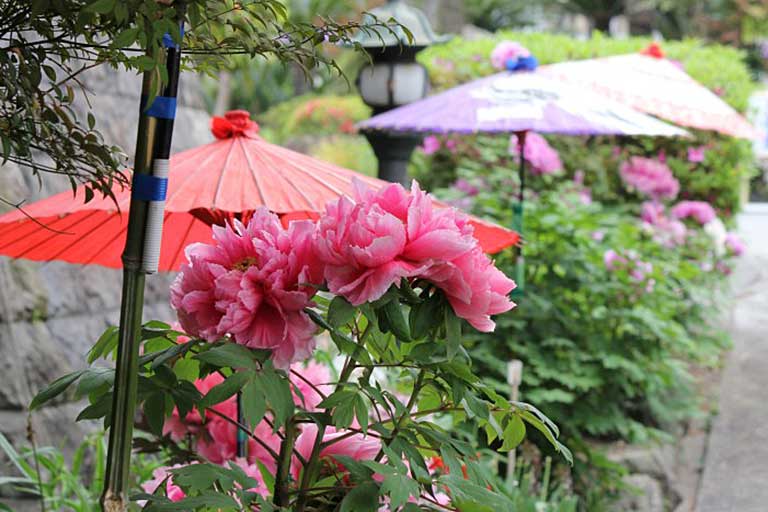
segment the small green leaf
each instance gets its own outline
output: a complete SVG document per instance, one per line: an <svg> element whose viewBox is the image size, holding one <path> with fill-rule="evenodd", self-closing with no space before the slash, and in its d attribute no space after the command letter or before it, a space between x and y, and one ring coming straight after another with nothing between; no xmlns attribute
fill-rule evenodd
<svg viewBox="0 0 768 512"><path fill-rule="evenodd" d="M399 339L403 341L411 341L410 330L403 314L402 308L398 300L391 300L384 305L380 310L382 316L386 319L386 323L390 331Z"/></svg>
<svg viewBox="0 0 768 512"><path fill-rule="evenodd" d="M233 343L225 343L221 345L196 355L195 359L205 362L213 366L220 367L257 369L254 352L243 346Z"/></svg>
<svg viewBox="0 0 768 512"><path fill-rule="evenodd" d="M235 372L224 380L223 382L212 388L208 392L201 400L199 406L201 409L208 408L214 405L225 401L239 391L248 381L252 377L252 372L243 371Z"/></svg>
<svg viewBox="0 0 768 512"><path fill-rule="evenodd" d="M513 449L519 445L525 437L526 431L525 425L522 419L516 414L512 414L510 420L502 433L503 444L500 450L503 451L508 451Z"/></svg>
<svg viewBox="0 0 768 512"><path fill-rule="evenodd" d="M265 364L263 370L257 374L264 391L267 401L275 416L275 427L283 425L293 412L295 406L288 378L278 373L269 365Z"/></svg>
<svg viewBox="0 0 768 512"><path fill-rule="evenodd" d="M451 308L445 308L446 333L447 351L448 359L452 360L458 352L461 346L461 319L455 315Z"/></svg>
<svg viewBox="0 0 768 512"><path fill-rule="evenodd" d="M113 46L117 48L122 48L127 47L134 43L139 33L139 27L129 27L120 32L113 40Z"/></svg>
<svg viewBox="0 0 768 512"><path fill-rule="evenodd" d="M76 372L66 375L57 379L36 395L30 404L29 409L33 410L37 408L41 405L49 401L62 393L83 374L86 370L81 370Z"/></svg>
<svg viewBox="0 0 768 512"><path fill-rule="evenodd" d="M117 326L109 326L104 332L90 350L87 358L88 364L91 364L99 358L112 352L117 345L119 330Z"/></svg>
<svg viewBox="0 0 768 512"><path fill-rule="evenodd" d="M354 487L343 499L340 506L339 512L375 512L379 509L378 496L378 488L376 484L372 482L366 482Z"/></svg>
<svg viewBox="0 0 768 512"><path fill-rule="evenodd" d="M94 368L89 368L80 378L76 391L76 395L79 397L83 397L96 390L103 387L111 387L114 381L115 371L113 368L103 368L98 367Z"/></svg>
<svg viewBox="0 0 768 512"><path fill-rule="evenodd" d="M356 311L356 308L349 303L343 296L336 296L330 303L328 310L328 323L332 326L337 328L348 323L354 319Z"/></svg>
<svg viewBox="0 0 768 512"><path fill-rule="evenodd" d="M98 400L81 411L75 421L87 420L91 420L103 418L109 415L111 409L113 397L112 392L109 392L99 397Z"/></svg>
<svg viewBox="0 0 768 512"><path fill-rule="evenodd" d="M89 4L84 10L84 12L94 12L100 14L105 14L113 10L116 2L116 0L96 0Z"/></svg>
<svg viewBox="0 0 768 512"><path fill-rule="evenodd" d="M156 392L149 395L149 397L145 400L143 408L144 415L147 420L151 432L158 436L162 436L163 427L165 418L165 394L161 392Z"/></svg>
<svg viewBox="0 0 768 512"><path fill-rule="evenodd" d="M264 417L266 410L266 399L263 388L259 384L258 380L252 380L243 387L241 397L242 411L246 425L253 427L258 424Z"/></svg>

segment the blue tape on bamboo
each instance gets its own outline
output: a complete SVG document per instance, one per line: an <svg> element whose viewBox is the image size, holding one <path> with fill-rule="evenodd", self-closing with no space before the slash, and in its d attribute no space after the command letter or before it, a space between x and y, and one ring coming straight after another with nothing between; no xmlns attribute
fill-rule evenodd
<svg viewBox="0 0 768 512"><path fill-rule="evenodd" d="M162 43L165 48L174 48L178 49L180 44L175 43L173 38L169 33L165 33L162 39ZM184 34L184 26L182 23L179 28L180 30L180 36L183 40Z"/></svg>
<svg viewBox="0 0 768 512"><path fill-rule="evenodd" d="M149 117L164 119L175 119L177 99L174 97L157 96L154 100L152 104L146 112Z"/></svg>
<svg viewBox="0 0 768 512"><path fill-rule="evenodd" d="M132 198L147 201L163 201L166 199L168 179L166 178L142 174L135 174L133 178L132 189Z"/></svg>

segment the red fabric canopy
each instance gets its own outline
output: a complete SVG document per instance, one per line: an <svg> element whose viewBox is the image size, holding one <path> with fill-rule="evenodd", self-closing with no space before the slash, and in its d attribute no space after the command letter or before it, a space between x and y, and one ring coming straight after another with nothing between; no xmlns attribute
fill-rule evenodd
<svg viewBox="0 0 768 512"><path fill-rule="evenodd" d="M353 180L357 179L377 189L388 183L310 157L267 142L257 135L258 128L243 110L227 113L226 118L213 118L212 131L220 140L174 155L171 160L159 270L176 271L185 261L184 248L192 242L211 242L211 225L236 217L246 220L254 209L263 206L280 215L284 222L304 218L314 219L323 211L326 203L343 195L353 196ZM80 264L96 264L116 268L122 268L121 255L125 241L131 190L124 188L114 190L117 201L107 198L95 198L84 204L85 192L81 185L74 195L70 192L61 193L0 216L0 255L43 261L60 260ZM472 218L476 236L485 252L493 253L518 242L519 234L481 219Z"/></svg>

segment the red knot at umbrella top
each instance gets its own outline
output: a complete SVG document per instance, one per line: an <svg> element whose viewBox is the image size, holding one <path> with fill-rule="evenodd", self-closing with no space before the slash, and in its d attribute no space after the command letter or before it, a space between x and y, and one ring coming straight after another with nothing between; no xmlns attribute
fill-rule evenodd
<svg viewBox="0 0 768 512"><path fill-rule="evenodd" d="M211 120L211 129L217 141L171 156L160 265L160 270L175 271L185 262L184 248L192 242L211 242L211 224L222 224L233 217L247 220L255 209L263 206L280 215L284 223L296 219L316 219L327 203L343 195L353 197L353 181L358 180L375 189L389 184L267 142L258 135L258 126L245 111L233 111ZM63 192L0 216L0 255L43 261L60 260L80 264L96 264L120 269L126 233L130 192L129 188L115 188L115 199L98 197L86 203L84 187L80 185L75 193ZM476 237L486 252L493 253L519 242L519 234L495 224L472 217ZM440 208L446 205L435 201Z"/></svg>
<svg viewBox="0 0 768 512"><path fill-rule="evenodd" d="M664 58L660 48L655 49L649 48L642 53L566 62L541 67L538 72L563 82L588 89L601 96L686 127L713 131L741 138L753 139L760 134L747 120L718 96L688 75L679 64Z"/></svg>

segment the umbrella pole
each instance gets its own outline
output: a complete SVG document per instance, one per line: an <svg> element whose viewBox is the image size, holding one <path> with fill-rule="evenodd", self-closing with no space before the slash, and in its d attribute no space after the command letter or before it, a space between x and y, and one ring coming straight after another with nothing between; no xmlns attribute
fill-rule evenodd
<svg viewBox="0 0 768 512"><path fill-rule="evenodd" d="M512 296L519 296L523 294L525 286L525 263L523 251L524 201L524 196L526 167L524 153L526 135L526 131L516 133L518 141L518 153L520 157L518 170L519 182L518 202L513 207L513 227L521 235L521 240L515 265L515 279L517 286L512 292Z"/></svg>
<svg viewBox="0 0 768 512"><path fill-rule="evenodd" d="M243 458L247 458L247 440L248 434L243 428L239 427L237 429L237 457ZM242 391L237 391L237 420L239 425L245 425L245 420L243 412L242 395Z"/></svg>
<svg viewBox="0 0 768 512"><path fill-rule="evenodd" d="M122 256L124 268L117 358L104 486L101 502L103 512L122 512L127 511L133 426L136 409L139 349L146 274L157 270L167 175L167 162L169 157L175 111L181 50L168 38L163 40L167 49L165 56L168 83L148 109L144 102L157 85L155 72L145 72L142 84L142 96L138 126L131 199L125 249Z"/></svg>

